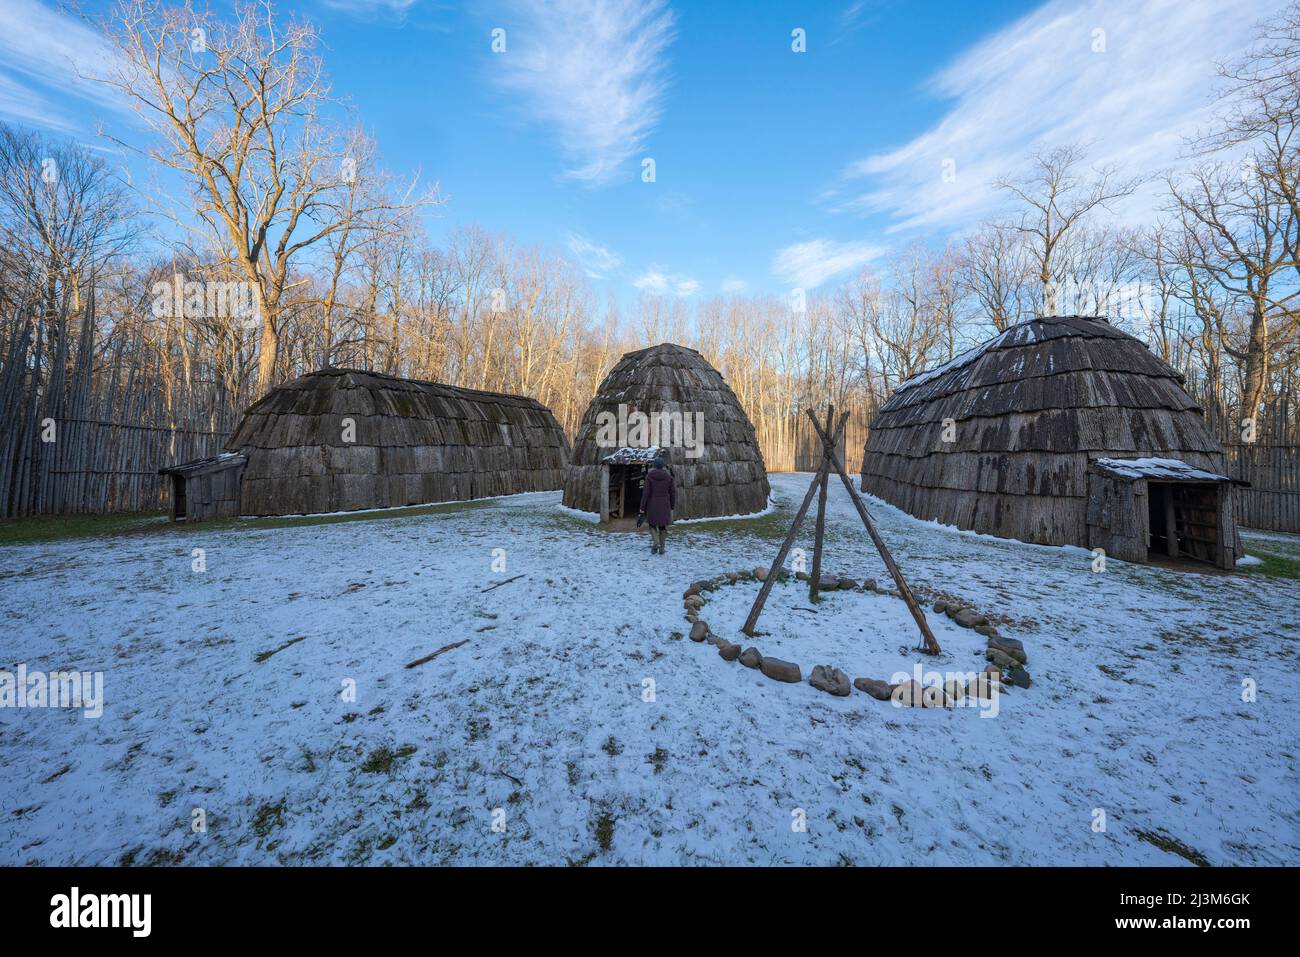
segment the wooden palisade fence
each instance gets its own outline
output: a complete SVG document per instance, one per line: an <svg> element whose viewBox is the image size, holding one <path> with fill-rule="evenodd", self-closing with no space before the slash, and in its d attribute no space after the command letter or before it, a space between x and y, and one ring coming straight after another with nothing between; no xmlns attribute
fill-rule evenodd
<svg viewBox="0 0 1300 957"><path fill-rule="evenodd" d="M1237 489L1238 523L1244 527L1286 532L1300 533L1300 445L1238 444L1225 446L1229 472L1235 478L1249 482L1251 486Z"/></svg>
<svg viewBox="0 0 1300 957"><path fill-rule="evenodd" d="M162 357L145 358L120 341L97 345L94 293L75 314L66 305L39 324L31 314L13 314L12 334L0 358L0 518L55 514L152 511L167 505L165 485L157 471L160 467L217 453L227 439L232 410L186 401L186 391L160 389Z"/></svg>

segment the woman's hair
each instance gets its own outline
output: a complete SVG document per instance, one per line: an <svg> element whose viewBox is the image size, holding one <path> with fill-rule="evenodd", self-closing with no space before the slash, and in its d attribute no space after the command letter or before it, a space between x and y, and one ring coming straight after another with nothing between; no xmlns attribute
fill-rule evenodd
<svg viewBox="0 0 1300 957"><path fill-rule="evenodd" d="M666 462L662 456L657 456L653 461L653 467L662 469L666 467Z"/></svg>

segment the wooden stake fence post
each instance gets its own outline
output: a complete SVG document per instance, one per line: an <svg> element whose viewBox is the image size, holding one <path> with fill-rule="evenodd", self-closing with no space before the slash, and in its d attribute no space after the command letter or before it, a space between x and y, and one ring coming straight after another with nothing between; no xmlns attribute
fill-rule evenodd
<svg viewBox="0 0 1300 957"><path fill-rule="evenodd" d="M924 612L920 607L895 561L877 530L873 521L847 474L842 462L834 452L834 444L813 416L813 424L832 457L833 466L839 475L857 511L918 626L924 641L924 651L937 656L941 650L928 625Z"/></svg>
<svg viewBox="0 0 1300 957"><path fill-rule="evenodd" d="M822 471L818 497L818 507L816 517L813 560L810 580L809 595L810 602L815 604L819 599L819 587L821 571L826 505L829 481L829 469ZM834 409L833 404L828 407L826 423L828 433L833 421Z"/></svg>
<svg viewBox="0 0 1300 957"><path fill-rule="evenodd" d="M785 539L752 606L748 617L741 630L747 635L754 638L756 625L762 609L783 565L820 482L828 477L828 471L831 466L831 459L828 449L824 446L822 462L792 523ZM844 413L841 418L836 432L837 438L843 433L848 414Z"/></svg>

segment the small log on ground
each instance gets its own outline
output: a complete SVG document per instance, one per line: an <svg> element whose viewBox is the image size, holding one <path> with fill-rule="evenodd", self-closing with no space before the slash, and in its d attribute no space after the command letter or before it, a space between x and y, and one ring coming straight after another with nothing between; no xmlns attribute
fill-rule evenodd
<svg viewBox="0 0 1300 957"><path fill-rule="evenodd" d="M424 657L420 658L405 665L405 668L410 669L428 662L448 651L469 643L469 638L461 641L452 643L444 646Z"/></svg>

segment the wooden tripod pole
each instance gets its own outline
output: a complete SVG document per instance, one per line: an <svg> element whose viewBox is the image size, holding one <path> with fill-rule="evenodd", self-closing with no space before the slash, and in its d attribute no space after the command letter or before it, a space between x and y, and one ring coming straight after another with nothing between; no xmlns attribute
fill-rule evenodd
<svg viewBox="0 0 1300 957"><path fill-rule="evenodd" d="M829 481L829 469L823 471L819 485L818 502L815 525L814 549L811 575L809 583L809 602L816 603L819 599L819 586L821 574L826 506ZM832 403L827 409L826 428L828 433L834 420L834 407Z"/></svg>
<svg viewBox="0 0 1300 957"><path fill-rule="evenodd" d="M877 530L865 506L848 476L841 460L834 452L834 443L827 446L831 451L833 467L839 475L859 515L916 622L924 640L924 650L930 654L939 654L941 650L928 625L924 612L912 593L895 561ZM830 442L829 437L815 418L809 413L815 427L825 444Z"/></svg>
<svg viewBox="0 0 1300 957"><path fill-rule="evenodd" d="M799 529L807 513L813 497L822 481L827 479L832 460L829 448L824 445L821 464L795 517L784 541L752 606L742 630L747 636L754 637L757 623L765 602L773 587ZM836 432L837 439L843 432L849 414L845 413L841 417Z"/></svg>

